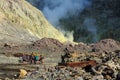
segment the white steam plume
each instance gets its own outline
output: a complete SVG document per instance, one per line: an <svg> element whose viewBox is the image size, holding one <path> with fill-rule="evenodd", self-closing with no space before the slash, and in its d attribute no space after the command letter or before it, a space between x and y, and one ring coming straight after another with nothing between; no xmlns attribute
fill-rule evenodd
<svg viewBox="0 0 120 80"><path fill-rule="evenodd" d="M64 17L64 18L69 16L70 15L74 15L80 13L82 10L83 12L83 9L91 4L90 1L91 0L44 0L45 2L43 3L45 3L43 8L43 12L46 17L49 21L50 23L57 27L57 23L58 24L60 19Z"/></svg>
<svg viewBox="0 0 120 80"><path fill-rule="evenodd" d="M65 31L62 27L61 29L61 25L59 25L59 20L63 18L67 18L72 15L77 15L85 9L85 8L90 6L91 4L91 0L26 0L28 1L35 6L40 9L41 9L45 16L52 25L53 25L62 32L63 32L64 35L71 41L75 40L74 39L73 34L74 34L74 30L72 31ZM68 28L69 28L69 26L65 26ZM77 28L79 27L74 27Z"/></svg>

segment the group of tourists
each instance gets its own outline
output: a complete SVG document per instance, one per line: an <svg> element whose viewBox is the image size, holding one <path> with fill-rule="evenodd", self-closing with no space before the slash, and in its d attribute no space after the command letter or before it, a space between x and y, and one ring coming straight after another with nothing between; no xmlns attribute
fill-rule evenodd
<svg viewBox="0 0 120 80"><path fill-rule="evenodd" d="M20 58L22 58L22 62L30 62L32 65L32 63L36 64L38 62L39 63L43 63L43 61L44 57L38 53L36 52L32 52L30 55L26 54L22 54L24 55Z"/></svg>

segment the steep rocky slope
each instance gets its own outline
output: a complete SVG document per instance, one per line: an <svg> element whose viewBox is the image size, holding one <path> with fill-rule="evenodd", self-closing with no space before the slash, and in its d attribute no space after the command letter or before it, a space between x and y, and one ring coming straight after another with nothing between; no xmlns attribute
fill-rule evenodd
<svg viewBox="0 0 120 80"><path fill-rule="evenodd" d="M24 0L0 0L0 42L12 42L10 41L21 42L21 43L25 42L25 43L30 41L37 40L44 37L54 38L60 40L60 41L64 41L66 40L63 35L62 33L61 33L57 30L46 20L41 12L41 11L38 10L32 6L27 2Z"/></svg>

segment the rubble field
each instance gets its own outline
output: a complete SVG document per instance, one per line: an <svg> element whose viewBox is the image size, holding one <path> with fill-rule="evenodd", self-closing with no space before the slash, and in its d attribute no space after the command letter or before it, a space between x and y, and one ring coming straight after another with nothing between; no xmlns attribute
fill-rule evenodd
<svg viewBox="0 0 120 80"><path fill-rule="evenodd" d="M120 78L120 43L117 41L110 39L108 39L102 40L96 43L92 44L78 43L74 43L70 42L62 43L57 40L50 38L44 38L42 39L37 41L30 44L24 45L18 45L11 43L13 44L4 43L6 44L1 45L0 50L1 48L0 61L0 79L3 80L28 80L119 80ZM45 57L44 62L45 63L36 64L24 63L20 63L19 60L20 59L18 54L31 54L31 52L36 52L44 56ZM27 71L27 75L22 78L17 77L17 74L19 74L21 68ZM16 54L17 54L17 56L13 56Z"/></svg>

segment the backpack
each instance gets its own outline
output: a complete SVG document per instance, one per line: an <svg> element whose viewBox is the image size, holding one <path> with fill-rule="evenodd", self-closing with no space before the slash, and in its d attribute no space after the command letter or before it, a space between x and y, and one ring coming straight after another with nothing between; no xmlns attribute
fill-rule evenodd
<svg viewBox="0 0 120 80"><path fill-rule="evenodd" d="M39 56L35 56L35 60L39 60Z"/></svg>

